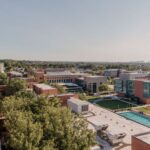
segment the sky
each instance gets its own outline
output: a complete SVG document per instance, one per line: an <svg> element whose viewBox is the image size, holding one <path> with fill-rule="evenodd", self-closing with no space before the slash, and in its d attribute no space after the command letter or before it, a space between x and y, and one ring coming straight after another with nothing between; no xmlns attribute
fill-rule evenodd
<svg viewBox="0 0 150 150"><path fill-rule="evenodd" d="M150 61L150 0L77 0L0 0L0 59L36 60L55 61L108 61Z"/></svg>

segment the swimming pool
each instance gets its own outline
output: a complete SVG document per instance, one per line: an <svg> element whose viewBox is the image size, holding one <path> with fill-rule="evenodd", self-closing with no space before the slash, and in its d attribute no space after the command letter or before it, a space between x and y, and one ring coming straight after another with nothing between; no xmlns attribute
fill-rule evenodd
<svg viewBox="0 0 150 150"><path fill-rule="evenodd" d="M130 112L132 111L127 112L123 112L118 114L126 118L141 124L150 128L150 117L145 116L136 112Z"/></svg>

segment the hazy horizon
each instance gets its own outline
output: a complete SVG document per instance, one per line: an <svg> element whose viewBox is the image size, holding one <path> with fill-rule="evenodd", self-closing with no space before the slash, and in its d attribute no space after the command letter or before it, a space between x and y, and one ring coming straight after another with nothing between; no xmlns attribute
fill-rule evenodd
<svg viewBox="0 0 150 150"><path fill-rule="evenodd" d="M34 60L47 61L75 61L84 62L82 61L91 62L123 62L146 61L150 61L149 54L150 56L150 30L149 26L150 22L150 0L141 1L143 0L128 0L124 1L116 0L81 0L83 1L78 0L74 1L70 0L58 0L54 1L50 0L32 0L20 1L16 0L12 1L7 0L0 2L0 59Z"/></svg>

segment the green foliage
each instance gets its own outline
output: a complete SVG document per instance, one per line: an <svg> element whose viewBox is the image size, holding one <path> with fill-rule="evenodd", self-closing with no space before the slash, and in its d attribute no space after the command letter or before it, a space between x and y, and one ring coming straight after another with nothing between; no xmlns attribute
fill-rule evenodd
<svg viewBox="0 0 150 150"><path fill-rule="evenodd" d="M0 73L0 85L4 85L8 84L8 79L7 74L4 73Z"/></svg>
<svg viewBox="0 0 150 150"><path fill-rule="evenodd" d="M52 86L56 87L58 89L59 93L64 94L62 93L66 93L66 91L63 86L56 84L52 84Z"/></svg>
<svg viewBox="0 0 150 150"><path fill-rule="evenodd" d="M6 97L2 102L2 109L6 119L4 123L5 128L8 132L5 138L8 149L12 148L16 150L88 150L91 145L95 144L95 135L92 131L87 129L87 124L82 118L78 118L76 115L72 114L68 108L60 107L59 99L55 98L48 99L50 98L42 96L38 97L31 97L32 94L27 92L17 92L14 96ZM24 95L21 97L21 93Z"/></svg>
<svg viewBox="0 0 150 150"><path fill-rule="evenodd" d="M16 94L15 93L25 89L26 87L26 82L23 80L16 78L12 79L11 79L8 85L6 91L6 95L8 96Z"/></svg>
<svg viewBox="0 0 150 150"><path fill-rule="evenodd" d="M99 91L101 92L105 91L109 91L109 88L107 84L101 84L99 87Z"/></svg>
<svg viewBox="0 0 150 150"><path fill-rule="evenodd" d="M11 71L12 67L12 62L11 61L7 61L4 63L6 70L7 71Z"/></svg>
<svg viewBox="0 0 150 150"><path fill-rule="evenodd" d="M38 150L39 142L40 144L40 139L41 139L43 135L43 131L41 127L40 123L36 122L33 121L32 114L29 112L15 111L11 111L11 112L7 114L7 119L5 122L5 126L9 131L8 139L9 138L8 144L12 147L18 150Z"/></svg>
<svg viewBox="0 0 150 150"><path fill-rule="evenodd" d="M108 84L112 84L110 85L114 84L114 79L110 77L108 77Z"/></svg>
<svg viewBox="0 0 150 150"><path fill-rule="evenodd" d="M28 98L31 99L35 98L35 93L31 92L33 91L22 90L16 93L15 94L16 97L24 98Z"/></svg>
<svg viewBox="0 0 150 150"><path fill-rule="evenodd" d="M79 94L79 99L83 100L87 100L87 96L83 93L79 93L78 96Z"/></svg>

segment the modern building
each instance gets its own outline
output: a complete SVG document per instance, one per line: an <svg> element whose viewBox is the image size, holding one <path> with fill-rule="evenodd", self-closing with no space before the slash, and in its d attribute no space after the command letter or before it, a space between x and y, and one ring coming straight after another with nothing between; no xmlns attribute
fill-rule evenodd
<svg viewBox="0 0 150 150"><path fill-rule="evenodd" d="M91 93L97 93L98 89L100 85L107 82L107 77L103 76L85 76L84 78L85 86L86 90L90 92Z"/></svg>
<svg viewBox="0 0 150 150"><path fill-rule="evenodd" d="M34 90L36 94L41 95L39 94L50 95L57 95L58 94L58 90L55 88L45 84L34 84L33 86L33 90Z"/></svg>
<svg viewBox="0 0 150 150"><path fill-rule="evenodd" d="M123 80L130 80L139 78L143 78L149 76L149 73L145 72L140 72L142 71L138 72L124 72L119 75L119 78Z"/></svg>
<svg viewBox="0 0 150 150"><path fill-rule="evenodd" d="M79 73L73 73L69 71L59 71L57 72L48 72L45 74L44 75L44 80L50 82L48 83L53 83L51 84L56 83L74 83L76 78L82 75Z"/></svg>
<svg viewBox="0 0 150 150"><path fill-rule="evenodd" d="M4 63L0 63L0 73L4 73Z"/></svg>
<svg viewBox="0 0 150 150"><path fill-rule="evenodd" d="M120 74L126 71L127 70L121 69L106 69L108 70L104 70L104 76L115 78L113 77L119 77Z"/></svg>
<svg viewBox="0 0 150 150"><path fill-rule="evenodd" d="M132 150L150 150L150 132L146 132L146 133L139 134L132 136Z"/></svg>
<svg viewBox="0 0 150 150"><path fill-rule="evenodd" d="M84 77L78 77L80 78L76 78L75 83L84 89L85 89L85 84Z"/></svg>
<svg viewBox="0 0 150 150"><path fill-rule="evenodd" d="M36 81L41 83L45 81L51 84L61 84L63 83L66 88L68 92L78 92L82 90L83 89L89 91L91 93L96 93L98 90L98 86L99 88L100 84L108 82L107 81L107 77L103 76L93 76L80 73L76 72L77 73L74 73L70 71L62 69L56 69L58 70L52 69L47 69L46 71L40 70L35 72L36 77ZM78 85L75 85L76 84Z"/></svg>
<svg viewBox="0 0 150 150"><path fill-rule="evenodd" d="M65 69L60 70L56 71L58 70L51 69L53 70L49 69L45 71L40 71L40 70L35 72L35 74L37 82L42 82L46 81L50 83L50 84L63 83L74 83L76 78L80 77L82 75L79 73L73 73L69 71L63 70Z"/></svg>
<svg viewBox="0 0 150 150"><path fill-rule="evenodd" d="M119 93L118 94L118 95L123 96L125 95L131 97L138 97L141 102L146 104L150 104L150 77L149 79L148 74L134 73L129 73L131 74L127 73L129 74L124 74L120 75L120 78L116 79L115 82L115 92Z"/></svg>
<svg viewBox="0 0 150 150"><path fill-rule="evenodd" d="M89 104L85 101L83 101L79 99L71 97L72 98L68 99L67 103L69 108L74 112L80 114L85 114L89 112Z"/></svg>

